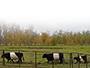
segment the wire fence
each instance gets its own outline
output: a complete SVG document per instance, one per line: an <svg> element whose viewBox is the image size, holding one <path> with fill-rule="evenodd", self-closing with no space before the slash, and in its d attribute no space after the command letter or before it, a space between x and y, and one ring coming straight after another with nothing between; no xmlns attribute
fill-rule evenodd
<svg viewBox="0 0 90 68"><path fill-rule="evenodd" d="M29 51L19 50L21 51L13 50L0 50L0 55L2 55L6 53L13 52L23 53L25 61L22 61L22 63L18 62L20 63L17 63L17 60L14 60L15 63L14 63L11 61L8 63L6 59L4 58L6 57L0 58L0 66L13 66L21 68L25 67L23 68L61 68L59 67L64 68L89 68L90 66L90 59L89 61L90 57L90 54L78 53L74 52L68 53L63 53L64 57L64 62L61 64L59 64L59 61L54 61L56 60L51 61L48 63L47 64L47 59L42 58L43 54L49 54L50 52L36 51ZM79 61L76 65L76 60L74 60L74 57L82 56L86 55L86 61L87 59L86 63L82 62L80 63Z"/></svg>

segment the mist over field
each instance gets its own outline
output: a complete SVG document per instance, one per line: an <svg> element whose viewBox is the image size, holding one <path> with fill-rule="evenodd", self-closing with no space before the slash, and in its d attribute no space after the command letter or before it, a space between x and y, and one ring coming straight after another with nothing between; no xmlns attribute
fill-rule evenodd
<svg viewBox="0 0 90 68"><path fill-rule="evenodd" d="M0 0L0 45L4 45L2 44L9 45L44 45L61 45L59 44L66 45L89 45L90 43L90 38L89 40L90 34L90 11L89 7L90 5L90 1L88 0L74 0L76 1L68 0L33 0Z"/></svg>
<svg viewBox="0 0 90 68"><path fill-rule="evenodd" d="M55 30L56 31L62 30L68 32L72 31L73 32L80 32L90 30L90 8L89 10L90 3L89 5L90 1L89 0L85 1L87 0L74 0L76 1L68 0L69 1L65 0L44 0L46 1L38 0L39 1L35 0L26 0L28 1L24 0L18 0L20 1L16 0L14 1L10 0L6 1L8 0L1 0L0 3L0 22L4 22L8 24L16 23L20 25L20 27L27 29L29 25L33 25L34 29L34 31L37 31L39 33L48 31L52 34Z"/></svg>

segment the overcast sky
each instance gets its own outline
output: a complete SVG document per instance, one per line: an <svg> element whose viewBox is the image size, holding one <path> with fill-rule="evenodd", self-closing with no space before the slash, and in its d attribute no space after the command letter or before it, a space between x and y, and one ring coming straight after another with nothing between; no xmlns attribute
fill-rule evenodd
<svg viewBox="0 0 90 68"><path fill-rule="evenodd" d="M5 21L5 23L17 23L21 26L25 28L29 27L28 26L28 25L32 25L34 26L34 30L36 30L38 32L43 32L47 31L47 30L51 32L51 33L57 30L69 31L78 32L76 31L90 30L90 0L0 0L0 21Z"/></svg>

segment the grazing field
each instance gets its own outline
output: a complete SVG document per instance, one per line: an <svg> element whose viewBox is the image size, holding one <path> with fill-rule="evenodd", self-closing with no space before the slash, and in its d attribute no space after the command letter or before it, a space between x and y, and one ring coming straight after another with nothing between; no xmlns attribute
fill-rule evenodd
<svg viewBox="0 0 90 68"><path fill-rule="evenodd" d="M45 53L59 52L66 53L76 52L81 53L89 54L90 52L90 46L89 45L87 46L76 46L78 45L74 46L64 46L60 45L62 46L0 46L0 50L7 50L5 52L5 53L10 52L13 50L16 52L18 52L19 49L24 55L25 61L22 61L22 64L19 65L24 66L34 66L31 68L34 68L35 64L35 51L37 51L37 66L40 67L52 67L52 62L48 63L47 64L47 60L42 58L42 55ZM66 68L70 68L70 55L68 54L64 54L64 63L63 64L59 64L59 60L58 62L54 61L54 68L61 68L59 67ZM16 63L16 61L15 59L15 63L9 62L11 63L7 63L7 61L5 58L5 64L8 65L17 65L17 66L20 64ZM15 68L17 67L11 66L0 66L0 68ZM74 60L73 64L74 68L78 68L78 64L75 64L76 61ZM81 68L86 68L86 64L82 63L80 64ZM88 67L90 64L90 56L88 56ZM0 57L0 65L2 65L3 61L2 57L1 59ZM77 54L73 54L73 58L75 56L77 56ZM1 51L0 52L0 56L1 56L3 52ZM19 67L21 68L25 68L25 67ZM31 67L27 67L26 68L30 68Z"/></svg>

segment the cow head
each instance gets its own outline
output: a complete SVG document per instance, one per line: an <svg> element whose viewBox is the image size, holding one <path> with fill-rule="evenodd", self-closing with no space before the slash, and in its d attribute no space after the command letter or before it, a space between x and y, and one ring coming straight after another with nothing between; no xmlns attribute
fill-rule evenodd
<svg viewBox="0 0 90 68"><path fill-rule="evenodd" d="M42 58L46 58L47 56L47 54L44 54Z"/></svg>
<svg viewBox="0 0 90 68"><path fill-rule="evenodd" d="M5 57L5 55L4 53L1 57L1 58Z"/></svg>
<svg viewBox="0 0 90 68"><path fill-rule="evenodd" d="M80 59L78 57L74 57L75 61L76 60Z"/></svg>

